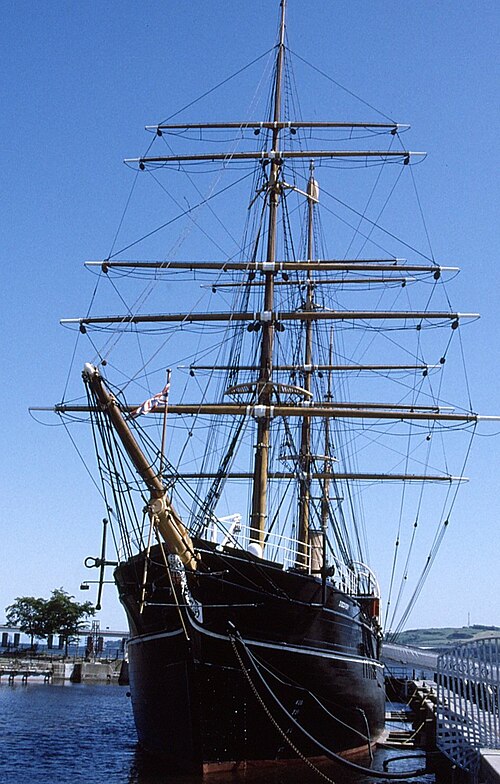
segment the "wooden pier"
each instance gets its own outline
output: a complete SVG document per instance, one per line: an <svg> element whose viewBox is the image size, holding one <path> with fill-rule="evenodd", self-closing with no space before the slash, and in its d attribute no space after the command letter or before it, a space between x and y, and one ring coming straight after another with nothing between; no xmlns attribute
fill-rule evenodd
<svg viewBox="0 0 500 784"><path fill-rule="evenodd" d="M68 661L56 660L52 662L16 659L14 662L0 661L0 684L4 677L10 685L20 679L21 683L25 684L33 678L42 678L45 683L56 681L67 680L78 683L87 682L97 682L118 683L123 686L128 683L128 669L127 662L123 660L92 662L81 660Z"/></svg>
<svg viewBox="0 0 500 784"><path fill-rule="evenodd" d="M440 748L439 734L442 730L443 716L443 706L439 704L437 684L429 680L408 680L398 679L401 697L405 697L406 705L404 710L386 712L386 721L388 725L400 724L405 725L400 729L390 727L385 741L380 746L412 752L419 750L426 753L428 771L435 773L437 784L500 784L500 750L493 748L481 748L477 753L478 765L471 771L462 770L459 765L447 756ZM463 717L468 715L475 727L475 731L478 735L480 718L477 705L468 704L464 698L457 695L452 706L459 709L459 713L454 714L457 720L463 721ZM449 738L457 743L461 734L460 726L449 726Z"/></svg>
<svg viewBox="0 0 500 784"><path fill-rule="evenodd" d="M21 678L21 683L27 683L29 678L36 677L42 677L44 682L51 682L53 675L53 669L49 668L45 665L41 668L35 665L29 666L6 666L2 664L0 666L0 683L3 676L8 678L8 683L13 684L16 678Z"/></svg>

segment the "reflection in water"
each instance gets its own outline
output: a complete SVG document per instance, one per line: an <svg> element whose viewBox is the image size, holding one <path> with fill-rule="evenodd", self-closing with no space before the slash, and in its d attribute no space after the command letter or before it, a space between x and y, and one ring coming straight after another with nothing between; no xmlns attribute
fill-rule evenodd
<svg viewBox="0 0 500 784"><path fill-rule="evenodd" d="M38 780L46 784L170 784L200 784L200 777L175 772L166 763L154 761L138 749L130 702L126 696L127 688L113 685L66 684L42 684L34 681L22 686L18 683L11 687L4 680L0 682L0 784L32 784ZM300 762L293 768L270 767L222 774L214 773L204 779L209 784L317 784L326 780ZM372 776L360 776L337 766L332 766L325 772L335 784L376 784ZM403 751L379 749L375 752L374 767L382 771L383 760L403 755ZM391 771L417 769L423 764L420 759L399 761L390 766ZM435 782L432 774L408 781L420 784Z"/></svg>
<svg viewBox="0 0 500 784"><path fill-rule="evenodd" d="M316 784L330 781L334 784L374 784L379 780L369 775L363 776L337 764L331 763L323 764L320 768L323 776L299 760L286 767L278 764L259 768L236 769L231 772L212 772L204 777L173 771L166 763L148 756L137 746L134 755L127 784ZM409 758L402 759L388 766L391 773L415 770L426 766L422 753L416 752L410 755L406 752L404 756ZM382 772L384 761L402 756L404 752L397 750L387 750L379 749L374 753L373 768ZM428 774L418 777L404 780L410 784L433 784L435 780L434 775ZM359 760L360 764L369 766L369 760Z"/></svg>

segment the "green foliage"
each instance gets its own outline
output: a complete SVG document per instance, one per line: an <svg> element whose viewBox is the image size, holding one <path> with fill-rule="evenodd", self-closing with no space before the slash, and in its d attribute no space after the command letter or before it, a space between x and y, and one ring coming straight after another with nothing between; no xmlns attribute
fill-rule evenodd
<svg viewBox="0 0 500 784"><path fill-rule="evenodd" d="M45 612L46 600L39 598L28 596L23 597L17 597L13 603L6 608L6 618L8 623L18 627L21 631L30 636L32 645L35 638L43 638L47 634L45 626L46 617Z"/></svg>
<svg viewBox="0 0 500 784"><path fill-rule="evenodd" d="M477 638L483 638L489 636L493 636L500 631L498 627L475 624L476 625L456 628L450 627L418 629L408 630L397 635L395 642L406 645L421 647L446 648L461 642L465 642Z"/></svg>
<svg viewBox="0 0 500 784"><path fill-rule="evenodd" d="M82 627L87 618L95 614L95 609L91 602L79 603L62 588L53 590L49 599L30 597L17 597L14 603L5 609L8 623L19 627L22 632L30 635L32 645L34 637L44 638L51 634L55 634L61 636L65 643L66 654L70 639L75 636Z"/></svg>
<svg viewBox="0 0 500 784"><path fill-rule="evenodd" d="M79 603L74 601L74 597L69 595L62 587L53 590L51 597L46 601L44 609L45 613L47 634L57 634L61 636L65 643L65 649L67 654L68 643L70 639L76 635L88 617L95 614L95 609L91 602Z"/></svg>
<svg viewBox="0 0 500 784"><path fill-rule="evenodd" d="M496 631L500 631L500 628L496 626L487 626L479 624L473 624L470 628L475 629L486 631L492 631L492 632Z"/></svg>

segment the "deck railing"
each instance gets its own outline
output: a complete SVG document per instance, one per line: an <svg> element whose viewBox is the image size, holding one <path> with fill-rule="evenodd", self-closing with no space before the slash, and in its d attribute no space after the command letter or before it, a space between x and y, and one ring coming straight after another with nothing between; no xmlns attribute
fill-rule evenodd
<svg viewBox="0 0 500 784"><path fill-rule="evenodd" d="M309 569L311 558L311 548L309 544L305 546L296 539L271 532L266 532L265 538L264 557L269 560L283 565L284 570L291 568L296 564L297 554L300 545L302 555L301 558ZM251 528L241 524L241 515L233 515L225 518L220 518L210 526L210 539L220 547L235 547L247 551L251 540Z"/></svg>
<svg viewBox="0 0 500 784"><path fill-rule="evenodd" d="M371 596L379 598L380 592L377 581L372 571L364 564L360 562L353 562L352 568L336 557L330 554L328 565L331 576L329 582L352 596ZM309 544L305 545L295 538L267 532L265 538L264 557L281 565L285 570L297 566L298 557L296 553L300 553L300 563L309 573L313 573L313 547ZM233 515L213 521L209 529L209 539L220 547L232 547L247 550L251 539L251 528L241 524L241 515Z"/></svg>

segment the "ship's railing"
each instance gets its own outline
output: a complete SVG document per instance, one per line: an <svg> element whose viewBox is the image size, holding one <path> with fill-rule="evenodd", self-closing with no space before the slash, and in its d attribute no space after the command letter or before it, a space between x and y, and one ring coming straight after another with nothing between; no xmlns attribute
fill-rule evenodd
<svg viewBox="0 0 500 784"><path fill-rule="evenodd" d="M367 598L368 597L380 599L380 588L377 580L374 574L368 566L361 562L353 561L349 566L335 556L331 554L328 559L328 564L327 569L331 576L329 580L335 587L355 597Z"/></svg>
<svg viewBox="0 0 500 784"><path fill-rule="evenodd" d="M374 573L365 563L359 561L355 561L351 563L355 575L356 587L355 595L362 596L371 596L380 600L381 593L378 581Z"/></svg>
<svg viewBox="0 0 500 784"><path fill-rule="evenodd" d="M265 536L265 543L263 555L266 559L280 564L285 569L295 568L298 564L312 574L321 574L322 552L319 558L317 552L319 541L312 539L313 544L306 545L294 538L268 532ZM375 576L366 564L354 561L349 567L332 553L328 560L329 583L350 595L356 596L380 598L380 589ZM248 550L251 539L251 527L241 524L241 515L237 514L212 521L209 528L209 539L219 547L233 547Z"/></svg>
<svg viewBox="0 0 500 784"><path fill-rule="evenodd" d="M305 565L310 570L311 556L311 546L300 543L297 539L266 531L263 555L265 559L281 564L285 570L296 565L299 548L301 553L301 560ZM224 518L219 518L211 523L209 529L209 539L220 547L234 547L239 549L248 550L251 540L251 527L241 524L241 515L232 515Z"/></svg>
<svg viewBox="0 0 500 784"><path fill-rule="evenodd" d="M477 782L481 749L500 750L500 636L470 641L438 656L437 673L437 746L452 762L468 772L471 782Z"/></svg>
<svg viewBox="0 0 500 784"><path fill-rule="evenodd" d="M294 538L266 531L263 555L265 559L280 565L286 570L299 566L311 574L321 575L322 553L318 553L321 540L312 538L312 543L305 544ZM375 575L365 563L355 561L349 566L330 552L327 566L328 582L344 592L355 597L369 597L380 598L380 589ZM207 538L219 548L230 547L247 551L251 542L251 527L241 524L241 514L235 514L225 517L213 518L208 526ZM118 562L124 561L128 559L130 546L134 547L139 551L145 548L149 530L143 531L143 541L129 541L127 548L121 539L118 549Z"/></svg>
<svg viewBox="0 0 500 784"><path fill-rule="evenodd" d="M309 572L311 567L311 545L302 543L296 539L272 533L266 533L265 546L265 557L282 564L284 569L289 569L297 566L298 557L297 555L300 551L300 562Z"/></svg>
<svg viewBox="0 0 500 784"><path fill-rule="evenodd" d="M357 584L356 573L348 566L334 555L330 555L328 559L328 571L330 576L328 581L337 588L350 595L355 595L357 592Z"/></svg>

